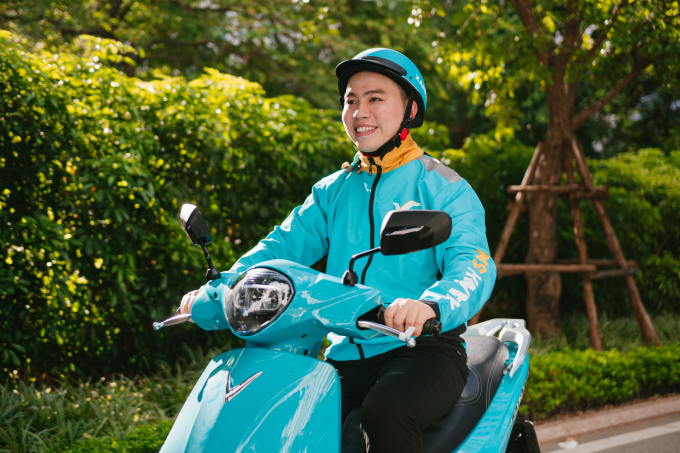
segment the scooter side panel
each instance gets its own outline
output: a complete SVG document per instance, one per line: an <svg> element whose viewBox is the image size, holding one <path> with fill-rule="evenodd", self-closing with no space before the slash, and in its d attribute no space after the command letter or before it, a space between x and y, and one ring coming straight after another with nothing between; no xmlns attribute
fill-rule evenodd
<svg viewBox="0 0 680 453"><path fill-rule="evenodd" d="M503 453L506 449L514 422L523 394L529 370L529 357L528 355L513 377L508 373L504 376L498 389L487 410L475 428L455 451L457 453ZM508 344L511 353L510 359L514 358L515 346Z"/></svg>
<svg viewBox="0 0 680 453"><path fill-rule="evenodd" d="M331 452L340 450L340 388L337 374L331 365L321 361L294 354L263 349L247 348L227 352L215 357L207 367L183 407L160 453L199 452ZM230 370L233 388L258 372L263 372L229 402L225 402L226 381Z"/></svg>

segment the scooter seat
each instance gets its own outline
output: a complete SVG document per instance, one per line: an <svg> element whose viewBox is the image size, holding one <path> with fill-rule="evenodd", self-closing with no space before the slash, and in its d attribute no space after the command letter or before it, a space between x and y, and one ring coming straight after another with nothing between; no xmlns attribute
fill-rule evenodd
<svg viewBox="0 0 680 453"><path fill-rule="evenodd" d="M498 388L503 377L503 367L509 356L508 349L498 338L485 336L465 336L468 354L469 377L466 385L458 402L450 412L434 424L423 431L423 444L425 453L450 453L456 449L471 432L485 413ZM341 453L360 453L362 449L363 436L359 427L361 415L360 408L356 408L352 411L343 425L341 441Z"/></svg>

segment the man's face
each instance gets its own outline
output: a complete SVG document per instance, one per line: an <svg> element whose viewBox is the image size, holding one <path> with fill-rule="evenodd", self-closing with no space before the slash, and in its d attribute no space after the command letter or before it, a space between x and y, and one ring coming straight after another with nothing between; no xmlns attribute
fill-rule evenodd
<svg viewBox="0 0 680 453"><path fill-rule="evenodd" d="M371 72L359 72L349 79L344 97L343 122L346 132L359 150L363 152L372 152L376 150L397 133L405 111L407 103L402 97L401 91L397 83L385 76ZM413 102L412 117L417 114L417 104Z"/></svg>

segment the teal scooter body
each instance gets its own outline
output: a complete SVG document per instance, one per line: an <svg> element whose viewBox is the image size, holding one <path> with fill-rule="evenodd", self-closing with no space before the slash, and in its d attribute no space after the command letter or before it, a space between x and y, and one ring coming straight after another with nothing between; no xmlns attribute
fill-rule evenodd
<svg viewBox="0 0 680 453"><path fill-rule="evenodd" d="M162 453L197 452L301 452L319 452L340 451L340 387L336 371L328 363L294 354L257 348L243 348L220 354L211 361L189 396L162 449ZM225 401L226 382L241 383L257 373L262 373L229 402Z"/></svg>
<svg viewBox="0 0 680 453"><path fill-rule="evenodd" d="M183 227L192 241L203 248L209 264L208 283L199 290L190 314L179 315L154 325L156 329L191 319L205 330L229 329L245 341L247 347L220 354L211 361L196 384L176 420L160 453L255 452L360 453L362 438L357 424L350 426L351 413L341 430L341 392L337 372L330 364L316 359L324 337L330 333L366 340L383 335L393 336L413 348L416 339L374 321L382 305L381 291L352 282L352 262L342 280L289 261L275 260L260 263L240 275L216 272L205 248L210 237L198 209L186 204L180 217ZM468 346L468 363L471 373L460 400L452 412L422 433L426 452L500 453L511 450L507 446L532 440L519 451L535 452L539 448L532 425L516 420L529 369L528 349L531 338L523 320L496 319L469 327L464 337ZM380 245L385 255L396 254L388 247L399 246L401 253L432 247L432 235L427 231L428 225L434 225L432 231L450 230L450 219L442 226L438 211L392 212L392 219L385 219ZM381 250L377 248L354 256L352 260Z"/></svg>
<svg viewBox="0 0 680 453"><path fill-rule="evenodd" d="M358 317L382 305L379 291L361 285L346 287L339 279L289 261L273 260L254 267L277 270L291 278L295 287L295 295L289 306L267 328L253 335L237 335L246 340L246 348L229 351L214 358L206 368L184 405L162 449L161 453L242 451L273 452L335 452L340 450L340 387L337 373L331 365L316 358L324 337L331 332L366 339L378 336L378 332L356 329ZM236 276L226 275L202 287L192 310L192 320L201 327L211 330L229 328L222 303ZM225 401L228 390L254 376L259 375L230 401Z"/></svg>
<svg viewBox="0 0 680 453"><path fill-rule="evenodd" d="M289 306L268 327L252 335L235 334L246 340L246 348L229 351L214 358L206 368L184 405L160 453L201 452L299 452L339 452L341 448L340 387L336 371L327 363L316 359L323 337L331 332L366 339L379 335L376 331L357 329L357 322L362 316L381 305L380 291L364 286L346 287L339 279L289 261L275 260L262 263L254 267L275 270L288 276L294 282L295 294ZM526 340L517 342L507 341L509 356L506 366L515 365L513 374L506 373L481 420L455 451L469 453L496 453L506 451L529 370ZM225 314L223 301L237 276L226 275L201 287L192 311L192 318L196 324L209 330L229 328ZM523 320L492 320L470 328L465 338L495 334L502 327L499 337L510 327L512 331L525 330ZM233 388L238 391L228 402L226 396Z"/></svg>

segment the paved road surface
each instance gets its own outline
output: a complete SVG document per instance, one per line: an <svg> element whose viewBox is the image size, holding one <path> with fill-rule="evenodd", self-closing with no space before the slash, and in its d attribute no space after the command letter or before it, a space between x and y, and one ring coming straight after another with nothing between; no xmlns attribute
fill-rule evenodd
<svg viewBox="0 0 680 453"><path fill-rule="evenodd" d="M568 450L559 448L557 441L541 444L541 451L545 453L553 452L590 453L680 453L680 413L676 413L636 423L629 424L576 437L579 444L576 448Z"/></svg>

